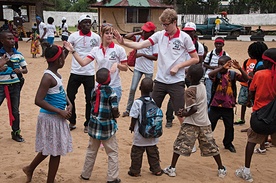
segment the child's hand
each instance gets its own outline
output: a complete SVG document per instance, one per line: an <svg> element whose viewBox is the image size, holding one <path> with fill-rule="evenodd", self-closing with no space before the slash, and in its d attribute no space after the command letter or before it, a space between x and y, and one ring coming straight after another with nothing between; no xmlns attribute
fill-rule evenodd
<svg viewBox="0 0 276 183"><path fill-rule="evenodd" d="M70 112L66 110L60 110L59 114L63 117L63 118L68 119L70 118L72 113L71 114L71 110Z"/></svg>
<svg viewBox="0 0 276 183"><path fill-rule="evenodd" d="M232 64L233 68L237 69L241 69L241 67L237 61L236 60L232 60Z"/></svg>
<svg viewBox="0 0 276 183"><path fill-rule="evenodd" d="M21 70L17 68L13 70L16 74L22 74Z"/></svg>
<svg viewBox="0 0 276 183"><path fill-rule="evenodd" d="M183 117L183 115L184 109L179 109L177 112L177 116Z"/></svg>
<svg viewBox="0 0 276 183"><path fill-rule="evenodd" d="M223 66L223 68L228 69L230 69L232 64L232 61L230 60L226 62Z"/></svg>
<svg viewBox="0 0 276 183"><path fill-rule="evenodd" d="M129 129L131 132L131 134L134 130L134 126L130 126Z"/></svg>
<svg viewBox="0 0 276 183"><path fill-rule="evenodd" d="M72 104L70 104L66 107L66 111L71 112L73 107Z"/></svg>

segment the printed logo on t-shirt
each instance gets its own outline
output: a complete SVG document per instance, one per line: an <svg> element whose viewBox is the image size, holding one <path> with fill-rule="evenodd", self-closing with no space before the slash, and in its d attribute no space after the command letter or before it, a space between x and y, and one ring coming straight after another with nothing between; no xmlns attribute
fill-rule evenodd
<svg viewBox="0 0 276 183"><path fill-rule="evenodd" d="M252 72L255 66L255 63L250 63L250 64L247 68L248 73L249 72Z"/></svg>
<svg viewBox="0 0 276 183"><path fill-rule="evenodd" d="M181 42L179 40L175 40L173 43L173 48L172 49L176 50L180 50L180 46Z"/></svg>
<svg viewBox="0 0 276 183"><path fill-rule="evenodd" d="M92 39L90 40L91 46L92 47L94 47L98 45L96 39Z"/></svg>
<svg viewBox="0 0 276 183"><path fill-rule="evenodd" d="M109 60L116 60L116 52L114 51L112 51L109 56Z"/></svg>

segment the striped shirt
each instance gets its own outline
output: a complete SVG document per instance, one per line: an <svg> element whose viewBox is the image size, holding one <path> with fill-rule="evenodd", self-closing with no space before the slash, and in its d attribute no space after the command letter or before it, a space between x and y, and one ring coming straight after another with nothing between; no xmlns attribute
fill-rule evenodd
<svg viewBox="0 0 276 183"><path fill-rule="evenodd" d="M0 84L11 84L20 82L17 75L13 70L17 68L19 69L25 66L27 66L27 64L23 55L14 48L12 48L13 53L12 55L8 55L6 51L5 51L3 47L0 50L0 55L4 55L5 53L9 58L10 56L10 60L11 61L7 62L11 64L5 64L5 65L7 69L4 71L0 71Z"/></svg>

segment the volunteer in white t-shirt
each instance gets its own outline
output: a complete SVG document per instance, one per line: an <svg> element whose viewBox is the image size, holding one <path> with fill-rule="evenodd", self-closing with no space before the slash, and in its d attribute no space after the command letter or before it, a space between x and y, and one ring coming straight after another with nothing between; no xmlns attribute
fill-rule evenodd
<svg viewBox="0 0 276 183"><path fill-rule="evenodd" d="M177 26L177 14L175 10L171 9L165 9L159 18L164 30L156 32L148 39L142 42L124 42L123 37L116 30L114 35L119 43L131 48L135 49L139 49L147 47L152 45L157 44L158 48L158 68L155 80L155 83L153 91L152 96L158 107L162 107L161 106L166 94L169 94L171 98L174 111L178 111L184 107L184 87L185 67L198 63L199 59L195 49L195 47L189 35L184 32L179 30ZM181 124L183 121L183 117L177 116ZM185 55L188 52L191 58L187 60Z"/></svg>
<svg viewBox="0 0 276 183"><path fill-rule="evenodd" d="M41 57L44 57L46 46L42 43L47 42L47 28L46 24L42 21L41 17L37 16L36 15L36 20L38 28L40 39L40 41L42 49L42 53Z"/></svg>
<svg viewBox="0 0 276 183"><path fill-rule="evenodd" d="M51 46L54 42L54 39L56 31L56 28L54 24L53 25L54 19L53 17L49 17L47 20L47 42L51 44Z"/></svg>
<svg viewBox="0 0 276 183"><path fill-rule="evenodd" d="M94 63L90 63L83 67L78 63L73 56L72 61L71 71L67 87L67 94L69 99L73 105L72 114L69 120L70 122L69 126L71 130L76 129L76 119L77 117L76 112L75 99L78 92L78 88L83 84L86 104L85 109L85 113L84 132L87 133L88 131L88 123L90 119L91 105L91 92L94 87L95 81L94 82L95 68ZM79 54L81 58L85 58L90 51L95 47L99 46L101 42L100 36L98 34L94 33L90 30L91 28L91 17L88 15L81 15L78 21L78 27L79 31L73 33L69 36L68 41Z"/></svg>
<svg viewBox="0 0 276 183"><path fill-rule="evenodd" d="M61 40L63 41L67 41L68 39L69 34L67 22L66 24L66 18L64 17L62 17L62 23L60 27L61 33L62 31L61 36Z"/></svg>

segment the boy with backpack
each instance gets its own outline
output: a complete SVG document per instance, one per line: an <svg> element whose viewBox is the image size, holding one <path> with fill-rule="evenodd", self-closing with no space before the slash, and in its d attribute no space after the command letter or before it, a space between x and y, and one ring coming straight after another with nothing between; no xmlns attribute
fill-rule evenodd
<svg viewBox="0 0 276 183"><path fill-rule="evenodd" d="M148 161L150 166L150 170L153 174L157 176L162 176L163 172L160 166L160 160L159 153L157 145L159 138L162 134L162 121L163 115L161 109L157 107L150 95L153 89L153 83L152 79L148 78L144 78L141 82L140 88L141 92L141 97L135 100L131 108L129 116L131 117L131 123L129 129L132 133L134 130L133 144L131 150L131 166L128 173L131 176L137 177L140 176L143 154L145 150L147 153Z"/></svg>
<svg viewBox="0 0 276 183"><path fill-rule="evenodd" d="M203 75L203 69L201 65L197 64L189 67L187 75L187 79L190 79L191 85L185 92L185 109L178 110L178 115L185 117L184 121L181 125L181 128L177 137L174 143L174 151L172 159L171 165L164 169L164 173L168 174L171 178L176 176L175 166L180 155L186 156L190 156L195 143L196 139L198 139L200 145L201 155L206 157L207 156L213 156L218 166L218 175L220 178L224 178L226 174L226 168L222 164L218 146L216 144L212 134L212 131L207 111L207 101L206 92L204 84L200 81Z"/></svg>
<svg viewBox="0 0 276 183"><path fill-rule="evenodd" d="M233 125L234 121L234 112L233 108L235 107L236 101L237 90L236 85L236 80L241 81L239 82L244 82L248 81L248 74L244 71L236 60L231 60L230 56L221 56L218 61L218 68L214 70L209 73L209 78L213 81L212 88L211 99L209 105L209 110L208 114L212 125L213 132L219 119L222 118L225 128L225 133L223 141L224 147L230 151L230 152L235 153L236 151L234 145L231 143L234 139L234 129ZM240 75L234 71L229 71L232 65L234 69L238 69L241 73Z"/></svg>
<svg viewBox="0 0 276 183"><path fill-rule="evenodd" d="M221 56L225 55L230 56L223 50L224 44L224 38L222 37L217 37L214 42L215 49L214 49L208 53L207 54L205 59L204 60L203 65L205 68L205 84L207 95L207 102L209 105L211 97L212 82L208 75L211 71L217 68L218 68L218 60Z"/></svg>

